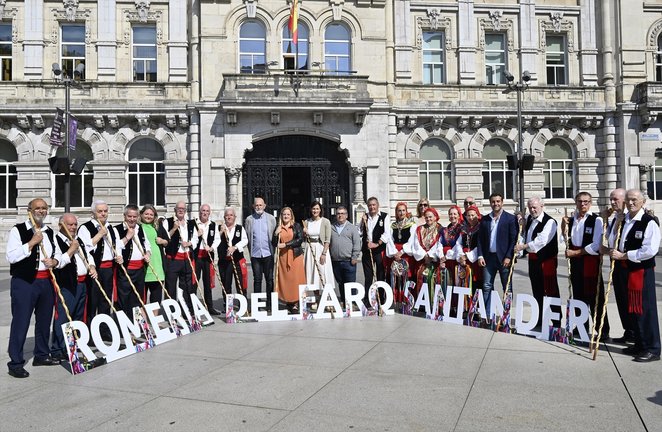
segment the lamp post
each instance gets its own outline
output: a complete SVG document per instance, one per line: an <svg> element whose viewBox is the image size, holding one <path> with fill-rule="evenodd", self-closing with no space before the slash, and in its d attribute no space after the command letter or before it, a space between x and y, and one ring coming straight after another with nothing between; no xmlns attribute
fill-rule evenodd
<svg viewBox="0 0 662 432"><path fill-rule="evenodd" d="M85 67L83 63L79 63L74 70L73 78L66 75L62 76L62 69L58 63L52 63L52 71L55 77L55 81L64 85L65 91L65 114L64 118L65 130L65 139L67 166L68 168L65 174L64 194L65 204L65 213L70 212L71 195L70 180L71 157L69 143L70 96L70 89L72 85L78 86L80 80L83 75Z"/></svg>
<svg viewBox="0 0 662 432"><path fill-rule="evenodd" d="M507 80L507 89L502 93L507 94L513 91L517 92L517 119L518 137L517 160L515 167L518 171L519 206L521 214L524 214L525 203L524 192L524 171L532 169L532 155L523 155L523 148L522 113L522 100L521 95L528 87L528 83L531 79L531 75L529 71L524 71L519 82L514 82L514 76L509 72L505 70L504 74Z"/></svg>

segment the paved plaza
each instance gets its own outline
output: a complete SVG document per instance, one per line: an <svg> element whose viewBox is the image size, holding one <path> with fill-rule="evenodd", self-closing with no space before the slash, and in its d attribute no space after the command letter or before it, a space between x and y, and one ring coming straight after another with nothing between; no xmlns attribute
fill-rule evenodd
<svg viewBox="0 0 662 432"><path fill-rule="evenodd" d="M26 366L31 377L19 380L0 372L0 430L8 432L29 430L44 431L298 431L658 431L662 430L662 362L639 364L620 352L621 344L601 345L597 361L592 361L586 347L559 344L396 314L395 316L225 325L221 320L203 330L73 377L64 367L33 367L30 360ZM10 318L8 273L0 273L0 338L6 347ZM531 292L523 261L515 272L515 292ZM612 293L608 309L614 338L623 335ZM31 328L26 346L26 358L32 360L33 332ZM658 299L662 299L662 275L657 275ZM563 299L567 294L566 277L560 277ZM558 274L567 275L565 261ZM8 359L3 347L2 363Z"/></svg>

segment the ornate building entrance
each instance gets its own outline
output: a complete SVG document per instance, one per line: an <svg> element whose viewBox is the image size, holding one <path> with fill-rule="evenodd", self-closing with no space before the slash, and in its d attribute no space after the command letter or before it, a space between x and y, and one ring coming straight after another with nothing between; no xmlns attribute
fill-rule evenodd
<svg viewBox="0 0 662 432"><path fill-rule="evenodd" d="M349 168L346 155L335 142L321 138L303 135L292 135L275 137L255 142L251 151L246 152L242 175L243 181L243 215L252 213L251 205L255 196L263 196L267 204L267 211L273 214L285 205L293 209L296 221L308 217L308 206L314 200L319 200L323 206L325 216L332 218L338 205L349 206Z"/></svg>

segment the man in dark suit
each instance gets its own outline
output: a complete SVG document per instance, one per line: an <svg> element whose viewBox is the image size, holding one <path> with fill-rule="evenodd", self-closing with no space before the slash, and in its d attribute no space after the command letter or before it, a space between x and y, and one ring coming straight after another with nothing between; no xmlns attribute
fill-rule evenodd
<svg viewBox="0 0 662 432"><path fill-rule="evenodd" d="M490 298L497 272L499 273L502 285L505 291L518 233L518 222L516 216L503 210L503 196L499 193L490 194L489 200L492 211L481 219L478 238L478 264L484 268L484 278L483 293L487 314L490 314Z"/></svg>

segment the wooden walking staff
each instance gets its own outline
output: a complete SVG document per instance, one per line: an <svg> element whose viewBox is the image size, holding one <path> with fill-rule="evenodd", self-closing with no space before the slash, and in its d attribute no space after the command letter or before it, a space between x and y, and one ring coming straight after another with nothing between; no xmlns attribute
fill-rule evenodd
<svg viewBox="0 0 662 432"><path fill-rule="evenodd" d="M593 312L591 331L589 347L589 352L592 352L597 342L595 338L596 334L597 322L596 324L599 305L599 299L601 290L601 286L603 281L602 269L603 259L603 255L601 252L600 254L598 270L598 279L597 283L595 300L594 305L594 314ZM602 238L601 247L606 244L607 240L607 236L608 218L602 218L603 224Z"/></svg>
<svg viewBox="0 0 662 432"><path fill-rule="evenodd" d="M159 277L151 263L151 262L148 261L147 263L149 270L153 273L160 285L163 291L169 300L171 297L167 291L163 282ZM134 243L138 248L139 252L145 257L145 253L142 247L136 238L135 234L132 238L132 239Z"/></svg>
<svg viewBox="0 0 662 432"><path fill-rule="evenodd" d="M510 291L512 291L511 286L512 277L514 269L515 264L517 260L517 246L520 241L520 237L522 234L524 223L524 214L522 214L522 218L518 224L519 228L518 229L517 239L513 253L513 258L510 264L509 273L506 285L504 289L504 295L503 299L504 309L504 313L502 318L507 315L506 310L507 297ZM497 333L502 324L502 319L500 319L496 327Z"/></svg>
<svg viewBox="0 0 662 432"><path fill-rule="evenodd" d="M306 240L309 248L310 248L315 267L321 284L322 292L323 292L325 284L325 279L322 271L321 271L319 262L317 260L315 249L312 245L311 240L310 242L310 238L306 233ZM330 308L331 318L335 319L334 313L333 311L333 307ZM302 220L303 227L307 229L307 220Z"/></svg>
<svg viewBox="0 0 662 432"><path fill-rule="evenodd" d="M232 263L233 272L238 289L238 290L242 295L246 296L245 292L234 261L233 257L230 257L231 265ZM225 235L227 243L228 243L228 248L230 245L230 241L229 234L227 230L227 226L223 224L223 234Z"/></svg>
<svg viewBox="0 0 662 432"><path fill-rule="evenodd" d="M611 257L609 276L607 288L599 327L598 326L597 341L601 338L604 321L607 311L607 305L609 296L613 282L613 276L615 265L615 259ZM623 218L618 228L613 248L618 249L621 235L625 220L625 204L624 202L620 214ZM596 360L599 348L599 343L596 343L593 352L593 360ZM617 223L619 215L617 214L614 223Z"/></svg>
<svg viewBox="0 0 662 432"><path fill-rule="evenodd" d="M376 266L374 258L372 249L368 248L371 262L373 275L370 287L376 282L377 277L376 270ZM376 292L378 304L378 316L382 316L381 301L381 297L379 292L379 288L376 288ZM367 215L365 214L363 215L364 233L367 239L368 232L367 219Z"/></svg>
<svg viewBox="0 0 662 432"><path fill-rule="evenodd" d="M128 273L127 269L125 268L123 264L119 264L119 266L122 270L130 285L133 291L138 298L143 308L145 305L134 284ZM112 243L109 239L107 242L113 256L113 259L116 260L117 256L115 249L112 247ZM107 230L104 239L106 241L109 234Z"/></svg>
<svg viewBox="0 0 662 432"><path fill-rule="evenodd" d="M109 305L112 312L116 314L117 312L116 308L111 300L107 295L98 279L99 278L92 278L96 284L102 295ZM84 264L89 274L90 271L90 265L83 252L79 246L78 253ZM60 222L60 225L65 233L65 234L70 241L75 241L64 224Z"/></svg>
<svg viewBox="0 0 662 432"><path fill-rule="evenodd" d="M194 267L191 256L190 252L190 248L187 246L183 246L183 238L181 234L181 227L179 227L180 235L180 245L184 250L189 264L192 272L192 277L193 281L196 285L196 289L198 297L204 299L204 293L201 292L199 281L195 274ZM196 229L197 227L197 222L193 221L196 223Z"/></svg>
<svg viewBox="0 0 662 432"><path fill-rule="evenodd" d="M227 298L227 292L224 286L222 279L220 275L220 272L213 255L213 250L212 250L208 252L208 253L218 281L219 281L221 287L225 298ZM208 246L206 240L203 235L202 237L201 235L203 245L206 249ZM195 219L196 229L199 229L197 221Z"/></svg>

